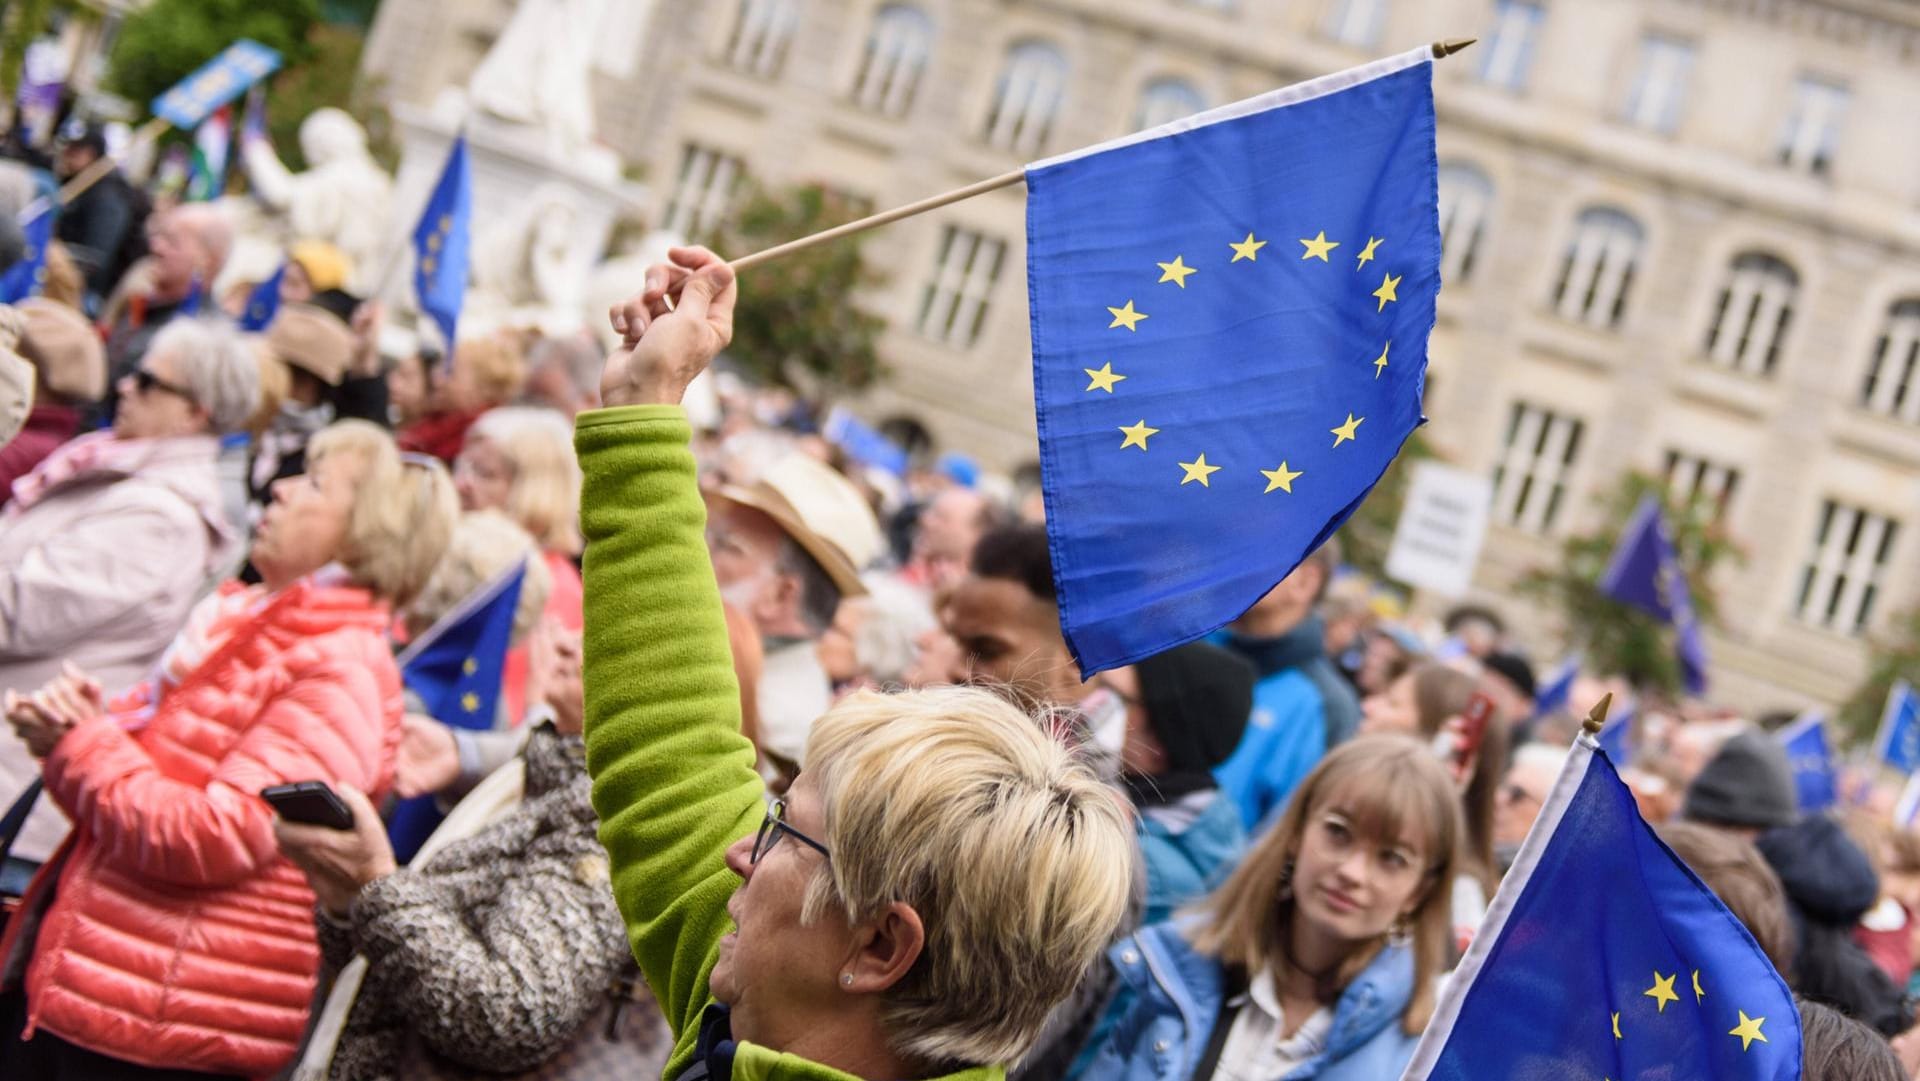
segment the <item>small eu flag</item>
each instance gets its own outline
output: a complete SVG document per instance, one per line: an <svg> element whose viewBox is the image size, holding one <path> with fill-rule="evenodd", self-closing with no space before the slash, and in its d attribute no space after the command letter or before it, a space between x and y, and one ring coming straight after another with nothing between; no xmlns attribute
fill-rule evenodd
<svg viewBox="0 0 1920 1081"><path fill-rule="evenodd" d="M1891 688L1876 739L1876 755L1886 765L1905 774L1913 774L1920 765L1920 698L1906 680L1896 680Z"/></svg>
<svg viewBox="0 0 1920 1081"><path fill-rule="evenodd" d="M1440 279L1430 51L1422 48L1027 167L1030 312L1042 476L1063 633L1084 674L1125 664L1208 633L1247 610L1350 517L1422 418L1421 395Z"/></svg>
<svg viewBox="0 0 1920 1081"><path fill-rule="evenodd" d="M1658 495L1650 493L1643 497L1617 544L1598 588L1607 596L1640 609L1674 627L1677 635L1676 652L1688 692L1698 695L1705 691L1707 662L1704 639L1691 602L1688 584L1666 529Z"/></svg>
<svg viewBox="0 0 1920 1081"><path fill-rule="evenodd" d="M53 238L54 206L50 200L38 200L22 211L21 226L25 242L25 254L0 274L0 303L14 304L38 294L44 284L46 273L47 250Z"/></svg>
<svg viewBox="0 0 1920 1081"><path fill-rule="evenodd" d="M271 324L280 306L280 289L287 267L284 261L274 274L254 287L250 292L237 327L244 332L262 332Z"/></svg>
<svg viewBox="0 0 1920 1081"><path fill-rule="evenodd" d="M494 728L505 661L525 570L524 560L474 592L407 647L397 659L405 687L421 699L429 715L450 726L472 730L486 730ZM398 859L404 863L428 837L441 818L431 795L400 801L389 818L388 831Z"/></svg>
<svg viewBox="0 0 1920 1081"><path fill-rule="evenodd" d="M1827 738L1825 717L1817 712L1808 712L1776 733L1791 766L1800 811L1807 814L1832 806L1837 800L1838 787L1835 768Z"/></svg>
<svg viewBox="0 0 1920 1081"><path fill-rule="evenodd" d="M1632 731L1634 712L1631 706L1621 706L1607 720L1595 738L1599 747L1616 768L1629 763L1632 755Z"/></svg>
<svg viewBox="0 0 1920 1081"><path fill-rule="evenodd" d="M1580 661L1578 655L1567 657L1547 679L1536 694L1534 705L1535 717L1567 709L1574 685L1580 675Z"/></svg>
<svg viewBox="0 0 1920 1081"><path fill-rule="evenodd" d="M455 333L468 282L469 262L469 235L472 206L472 179L464 134L456 138L446 163L413 234L415 263L414 282L420 308L438 325L449 358L456 339Z"/></svg>
<svg viewBox="0 0 1920 1081"><path fill-rule="evenodd" d="M1482 1081L1489 1078L1652 1079L1667 1081L1792 1081L1800 1076L1800 1029L1793 996L1748 931L1641 819L1629 789L1584 736L1576 744L1459 968L1449 981L1402 1081Z"/></svg>

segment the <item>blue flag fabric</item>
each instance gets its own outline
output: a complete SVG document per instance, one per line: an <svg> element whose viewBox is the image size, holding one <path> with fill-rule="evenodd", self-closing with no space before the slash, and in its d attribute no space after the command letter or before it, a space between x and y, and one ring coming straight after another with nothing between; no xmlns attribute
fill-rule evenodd
<svg viewBox="0 0 1920 1081"><path fill-rule="evenodd" d="M1632 752L1631 738L1634 712L1631 706L1622 706L1614 711L1595 738L1600 748L1616 768L1630 763Z"/></svg>
<svg viewBox="0 0 1920 1081"><path fill-rule="evenodd" d="M1027 168L1030 309L1042 478L1062 629L1083 674L1122 665L1201 636L1245 612L1348 519L1419 423L1427 348L1440 283L1431 59L1424 49L1292 87Z"/></svg>
<svg viewBox="0 0 1920 1081"><path fill-rule="evenodd" d="M1876 740L1876 755L1887 766L1910 775L1920 768L1920 698L1906 680L1896 680L1890 691Z"/></svg>
<svg viewBox="0 0 1920 1081"><path fill-rule="evenodd" d="M464 133L455 140L446 164L414 231L415 287L421 310L434 320L442 335L447 357L451 356L469 274L469 237L472 206L472 179Z"/></svg>
<svg viewBox="0 0 1920 1081"><path fill-rule="evenodd" d="M867 425L843 407L835 407L829 414L821 429L823 437L842 448L854 460L870 467L881 469L895 476L904 476L908 470L909 460L907 452L878 430Z"/></svg>
<svg viewBox="0 0 1920 1081"><path fill-rule="evenodd" d="M14 304L39 294L46 277L47 250L53 238L55 210L51 200L39 200L22 211L21 226L25 241L25 254L0 275L0 303Z"/></svg>
<svg viewBox="0 0 1920 1081"><path fill-rule="evenodd" d="M1787 754L1792 770L1800 811L1804 814L1822 810L1833 805L1838 799L1837 775L1827 738L1825 717L1817 713L1807 713L1775 734Z"/></svg>
<svg viewBox="0 0 1920 1081"><path fill-rule="evenodd" d="M474 593L408 646L398 659L405 687L419 697L430 715L449 726L483 731L494 727L506 657L525 569L524 561ZM397 860L404 863L418 850L442 818L431 795L398 802L387 823Z"/></svg>
<svg viewBox="0 0 1920 1081"><path fill-rule="evenodd" d="M1623 1081L1792 1081L1800 1076L1800 1023L1791 993L1747 929L1642 821L1630 792L1604 757L1583 737L1576 744L1461 965L1450 981L1406 1072L1407 1081L1483 1081L1487 1079L1613 1079Z"/></svg>
<svg viewBox="0 0 1920 1081"><path fill-rule="evenodd" d="M278 52L257 42L240 38L207 63L153 100L150 111L180 130L195 129L215 111L279 68L283 59Z"/></svg>
<svg viewBox="0 0 1920 1081"><path fill-rule="evenodd" d="M1570 656L1551 674L1535 694L1534 716L1541 716L1568 708L1574 684L1580 675L1580 662L1578 656Z"/></svg>
<svg viewBox="0 0 1920 1081"><path fill-rule="evenodd" d="M283 261L274 274L254 287L249 294L238 324L240 330L248 332L262 332L271 324L281 304L280 289L287 267Z"/></svg>
<svg viewBox="0 0 1920 1081"><path fill-rule="evenodd" d="M1691 603L1689 587L1664 523L1659 497L1650 493L1643 497L1618 542L1598 588L1607 596L1647 612L1676 629L1676 652L1688 692L1698 695L1706 691L1707 658L1703 634Z"/></svg>

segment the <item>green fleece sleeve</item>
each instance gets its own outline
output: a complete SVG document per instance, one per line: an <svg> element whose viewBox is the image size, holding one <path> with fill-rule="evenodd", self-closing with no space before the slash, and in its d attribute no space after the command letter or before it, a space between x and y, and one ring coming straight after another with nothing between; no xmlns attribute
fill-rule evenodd
<svg viewBox="0 0 1920 1081"><path fill-rule="evenodd" d="M614 891L636 959L679 1039L667 1076L677 1075L691 1053L721 937L733 928L724 906L740 880L724 865L725 848L757 827L765 809L751 745L740 733L740 704L720 599L704 538L705 510L697 485L689 422L678 406L636 406L586 412L577 419L576 447L583 472L585 743L601 840L609 855Z"/></svg>

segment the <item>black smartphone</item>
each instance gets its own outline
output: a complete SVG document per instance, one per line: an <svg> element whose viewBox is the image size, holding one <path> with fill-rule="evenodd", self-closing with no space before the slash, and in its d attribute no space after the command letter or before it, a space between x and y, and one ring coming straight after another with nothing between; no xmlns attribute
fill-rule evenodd
<svg viewBox="0 0 1920 1081"><path fill-rule="evenodd" d="M279 816L291 822L349 831L354 825L352 810L322 781L303 781L267 787L260 792L261 797L274 807Z"/></svg>

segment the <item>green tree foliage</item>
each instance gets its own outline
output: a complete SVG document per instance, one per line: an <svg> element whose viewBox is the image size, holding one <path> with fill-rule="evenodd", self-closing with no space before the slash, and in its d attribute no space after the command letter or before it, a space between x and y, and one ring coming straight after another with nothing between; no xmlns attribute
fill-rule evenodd
<svg viewBox="0 0 1920 1081"><path fill-rule="evenodd" d="M308 60L284 68L272 78L266 96L268 132L276 153L290 169L299 170L307 166L298 141L298 130L304 119L317 109L334 106L350 113L368 130L370 151L390 171L398 164L398 148L393 145L390 115L369 88L356 80L365 34L352 26L320 24L310 29L306 41Z"/></svg>
<svg viewBox="0 0 1920 1081"><path fill-rule="evenodd" d="M1434 454L1421 429L1416 429L1405 443L1378 483L1339 532L1344 562L1377 579L1386 579L1385 565L1394 532L1404 507L1413 467L1418 461L1433 458Z"/></svg>
<svg viewBox="0 0 1920 1081"><path fill-rule="evenodd" d="M1741 563L1745 555L1721 524L1716 503L1704 497L1684 505L1665 495L1660 480L1638 473L1627 475L1606 499L1606 525L1598 532L1566 539L1558 565L1533 569L1519 583L1520 592L1538 597L1558 609L1570 631L1572 642L1595 671L1624 676L1640 690L1678 696L1683 683L1674 650L1673 631L1650 615L1603 595L1597 586L1621 534L1642 496L1649 492L1663 493L1667 524L1699 619L1708 626L1717 623L1718 602L1711 583L1711 571L1728 559Z"/></svg>
<svg viewBox="0 0 1920 1081"><path fill-rule="evenodd" d="M737 310L734 339L728 353L749 375L815 397L864 388L884 371L875 345L885 321L859 307L854 298L885 279L861 258L861 237L855 236L758 265L745 272L741 286L746 302ZM810 184L773 193L755 188L713 240L717 250L734 258L839 225L858 216L857 209L819 186Z"/></svg>
<svg viewBox="0 0 1920 1081"><path fill-rule="evenodd" d="M307 36L319 16L318 0L157 0L123 22L109 57L108 87L143 106L239 38L250 38L281 52L288 67L303 63L310 57ZM341 77L351 80L350 71Z"/></svg>
<svg viewBox="0 0 1920 1081"><path fill-rule="evenodd" d="M1887 697L1894 682L1902 679L1920 686L1920 609L1905 612L1892 636L1872 642L1868 675L1843 705L1838 719L1841 726L1856 741L1870 740L1876 733Z"/></svg>

